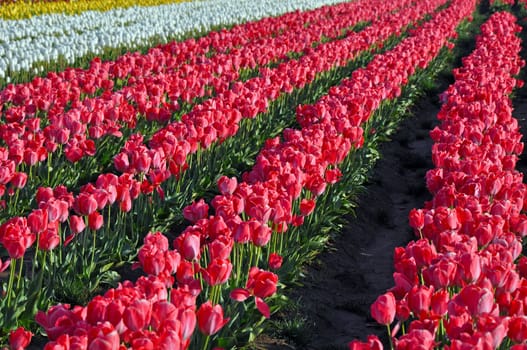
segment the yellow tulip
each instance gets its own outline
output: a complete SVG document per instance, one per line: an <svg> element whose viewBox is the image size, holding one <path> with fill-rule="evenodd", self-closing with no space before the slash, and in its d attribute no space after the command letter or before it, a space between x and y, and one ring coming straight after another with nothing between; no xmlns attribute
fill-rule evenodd
<svg viewBox="0 0 527 350"><path fill-rule="evenodd" d="M101 11L107 11L116 8L126 8L134 6L155 6L165 4L184 2L190 0L115 0L111 2L104 0L80 0L40 1L34 2L32 1L12 2L4 0L0 0L0 19L11 20L28 18L39 15L54 13L63 13L71 15L78 14L88 10Z"/></svg>

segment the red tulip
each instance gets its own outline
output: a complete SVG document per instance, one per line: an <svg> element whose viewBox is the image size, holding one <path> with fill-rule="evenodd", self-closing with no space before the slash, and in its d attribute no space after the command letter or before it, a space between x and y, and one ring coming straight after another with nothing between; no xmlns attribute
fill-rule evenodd
<svg viewBox="0 0 527 350"><path fill-rule="evenodd" d="M271 228L265 224L260 224L256 225L252 225L251 239L253 244L259 247L263 247L264 246L268 243L271 238L272 232Z"/></svg>
<svg viewBox="0 0 527 350"><path fill-rule="evenodd" d="M0 242L3 244L11 258L16 259L23 257L27 249L33 244L36 239L36 235L30 231L27 225L27 221L25 218L15 217L0 225Z"/></svg>
<svg viewBox="0 0 527 350"><path fill-rule="evenodd" d="M361 342L357 340L352 341L348 344L349 348L349 350L382 350L383 348L382 342L381 342L377 336L373 335L369 335L366 342Z"/></svg>
<svg viewBox="0 0 527 350"><path fill-rule="evenodd" d="M196 317L196 313L194 309L192 308L188 308L183 311L178 311L180 312L179 317L182 327L182 340L185 341L190 340L191 337L195 329L197 320Z"/></svg>
<svg viewBox="0 0 527 350"><path fill-rule="evenodd" d="M189 231L190 232L185 232L178 237L174 242L174 244L184 259L191 261L195 260L200 258L201 252L201 240L200 236L197 232L193 232Z"/></svg>
<svg viewBox="0 0 527 350"><path fill-rule="evenodd" d="M447 290L440 290L432 294L431 301L431 310L433 315L438 316L442 316L446 314L448 305L450 298Z"/></svg>
<svg viewBox="0 0 527 350"><path fill-rule="evenodd" d="M101 296L97 296L91 300L88 304L86 310L86 321L93 325L106 321L106 312L109 303L109 299Z"/></svg>
<svg viewBox="0 0 527 350"><path fill-rule="evenodd" d="M23 327L20 327L15 330L10 331L9 337L9 341L11 350L22 350L24 349L30 344L33 333L24 329Z"/></svg>
<svg viewBox="0 0 527 350"><path fill-rule="evenodd" d="M395 340L395 348L399 350L428 349L433 349L435 345L434 338L432 334L428 330L422 329L418 329L410 331L406 334Z"/></svg>
<svg viewBox="0 0 527 350"><path fill-rule="evenodd" d="M239 224L238 225L234 231L233 236L234 239L236 243L243 244L249 242L251 235L251 226L249 222L244 221Z"/></svg>
<svg viewBox="0 0 527 350"><path fill-rule="evenodd" d="M410 309L416 317L421 319L427 317L430 307L431 302L431 298L434 288L421 285L415 286L409 291L408 296L408 305Z"/></svg>
<svg viewBox="0 0 527 350"><path fill-rule="evenodd" d="M494 295L490 290L473 285L469 285L464 287L460 292L453 300L456 304L466 307L467 311L473 316L475 316L490 312L494 306Z"/></svg>
<svg viewBox="0 0 527 350"><path fill-rule="evenodd" d="M104 322L90 328L88 335L89 341L88 350L120 350L120 338L118 332L114 328L109 322Z"/></svg>
<svg viewBox="0 0 527 350"><path fill-rule="evenodd" d="M60 304L51 307L46 313L39 311L35 317L36 322L44 328L49 339L55 340L62 334L70 334L75 328L81 319L74 311L69 309L69 305L65 304L65 305Z"/></svg>
<svg viewBox="0 0 527 350"><path fill-rule="evenodd" d="M178 314L179 310L174 305L167 301L158 301L153 304L152 313L151 324L154 330L161 330L162 325L169 320L175 320Z"/></svg>
<svg viewBox="0 0 527 350"><path fill-rule="evenodd" d="M332 184L334 184L339 181L342 176L342 173L339 168L336 168L332 169L327 169L325 172L325 176L324 176L327 183ZM337 152L333 153L332 151L332 154L334 154ZM344 151L343 154L345 154Z"/></svg>
<svg viewBox="0 0 527 350"><path fill-rule="evenodd" d="M306 216L312 213L314 209L316 204L314 200L312 199L302 199L300 203L300 211L301 215Z"/></svg>
<svg viewBox="0 0 527 350"><path fill-rule="evenodd" d="M195 202L190 205L185 207L183 210L183 217L193 223L195 223L199 220L207 217L209 208L207 204L205 203L203 199L198 200L200 201Z"/></svg>
<svg viewBox="0 0 527 350"><path fill-rule="evenodd" d="M475 281L480 277L481 273L481 260L479 256L475 253L464 253L459 259L459 265L458 272L462 277L463 281L468 282L466 283L471 283Z"/></svg>
<svg viewBox="0 0 527 350"><path fill-rule="evenodd" d="M88 227L92 230L97 230L101 228L104 223L104 217L97 211L93 211L88 217Z"/></svg>
<svg viewBox="0 0 527 350"><path fill-rule="evenodd" d="M275 253L271 253L269 256L268 263L270 268L274 270L275 270L279 269L282 265L283 259L279 254Z"/></svg>
<svg viewBox="0 0 527 350"><path fill-rule="evenodd" d="M518 316L513 318L509 321L509 325L507 335L513 342L521 343L527 340L527 316Z"/></svg>
<svg viewBox="0 0 527 350"><path fill-rule="evenodd" d="M70 227L72 234L76 235L84 230L86 226L84 219L82 217L75 215L71 215L69 219L70 221Z"/></svg>
<svg viewBox="0 0 527 350"><path fill-rule="evenodd" d="M11 180L12 185L17 188L20 189L24 188L27 182L27 174L22 172L15 172Z"/></svg>
<svg viewBox="0 0 527 350"><path fill-rule="evenodd" d="M41 208L46 209L48 213L48 221L51 222L55 221L64 222L68 219L69 215L69 211L70 205L64 200L57 199L52 197L50 200L42 205Z"/></svg>
<svg viewBox="0 0 527 350"><path fill-rule="evenodd" d="M248 279L246 287L253 295L261 298L265 298L270 296L275 293L277 288L278 276L275 274L267 271L261 270L256 267L252 267L250 270Z"/></svg>
<svg viewBox="0 0 527 350"><path fill-rule="evenodd" d="M210 261L217 259L229 259L233 246L234 242L231 237L224 236L220 236L208 245L208 250Z"/></svg>
<svg viewBox="0 0 527 350"><path fill-rule="evenodd" d="M89 215L96 211L98 207L98 204L94 196L91 194L86 193L82 192L77 197L74 204L74 208L77 213L84 216Z"/></svg>
<svg viewBox="0 0 527 350"><path fill-rule="evenodd" d="M121 299L115 299L107 304L105 312L105 320L110 322L116 329L124 328L124 324L122 321L122 317L125 309L125 305ZM94 311L98 310L95 306ZM103 304L105 303L100 303ZM94 316L97 317L99 316Z"/></svg>
<svg viewBox="0 0 527 350"><path fill-rule="evenodd" d="M201 305L196 314L197 316L198 327L203 334L207 336L213 335L219 331L230 319L228 318L224 319L222 306L218 304L213 306L211 302L207 300L207 302Z"/></svg>
<svg viewBox="0 0 527 350"><path fill-rule="evenodd" d="M44 209L37 209L35 210L34 210L28 215L27 220L28 226L33 233L39 233L43 231L47 228L48 220L48 214L46 210Z"/></svg>
<svg viewBox="0 0 527 350"><path fill-rule="evenodd" d="M144 299L138 299L133 302L124 310L123 317L124 324L132 331L138 331L143 329L150 324L152 312L152 306L151 301Z"/></svg>
<svg viewBox="0 0 527 350"><path fill-rule="evenodd" d="M226 282L229 278L231 274L232 268L232 263L227 259L215 259L208 265L206 269L201 270L203 277L209 286L213 286L222 284Z"/></svg>
<svg viewBox="0 0 527 350"><path fill-rule="evenodd" d="M39 235L39 248L45 251L49 251L55 248L60 242L60 237L58 233L58 222L50 223L50 226Z"/></svg>
<svg viewBox="0 0 527 350"><path fill-rule="evenodd" d="M387 325L391 324L394 320L396 311L396 304L394 295L390 291L377 298L375 302L371 305L370 310L372 317L380 324Z"/></svg>

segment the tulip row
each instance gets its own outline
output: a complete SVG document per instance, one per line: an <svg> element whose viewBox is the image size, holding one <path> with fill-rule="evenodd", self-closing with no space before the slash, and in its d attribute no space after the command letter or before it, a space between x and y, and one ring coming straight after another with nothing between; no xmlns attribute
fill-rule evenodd
<svg viewBox="0 0 527 350"><path fill-rule="evenodd" d="M44 164L39 168L33 166L49 158L51 154L60 151L54 160L55 165L67 160L76 162L85 155L95 155L95 141L106 135L120 136L121 128L136 127L138 115L146 115L147 121L167 122L182 103L190 103L195 98L227 91L232 83L239 78L240 70L258 65L262 66L292 53L299 53L317 43L322 37L335 38L343 30L361 21L369 21L378 15L374 7L357 2L350 6L326 7L320 10L288 15L292 25L277 37L270 37L277 32L268 29L275 21L259 21L265 26L245 25L247 31L237 30L231 36L223 35L225 49L244 44L242 49L205 58L207 40L200 41L205 46L193 46L203 53L189 56L189 52L184 52L175 57L171 54L178 45L171 45L144 56L131 55L109 64L95 64L91 67L98 73L79 74L78 79L66 81L66 77L72 77L69 71L56 83L61 87L56 89L49 88L50 80L37 80L32 84L13 86L3 92L5 112L6 123L1 126L0 136L7 145L7 159L3 159L1 185L8 185L11 177L16 183L15 169L31 167L32 172L46 178L54 164ZM112 72L134 83L118 91L113 91L114 79ZM100 90L97 86L104 86L102 96L80 100L81 95L89 91ZM269 31L269 37L250 41L255 32ZM165 61L163 71L157 71L154 62ZM183 56L196 63L181 64ZM341 15L327 19L327 16L337 10ZM103 154L114 153L118 149L114 147ZM41 121L49 125L40 129ZM46 115L47 119L34 116L40 114ZM86 78L100 83L91 84ZM58 176L61 181L69 176ZM52 179L46 185L57 183ZM109 79L97 79L106 75ZM308 29L303 27L309 21ZM83 168L90 168L83 163ZM68 96L67 90L73 92ZM82 90L77 87L84 85Z"/></svg>
<svg viewBox="0 0 527 350"><path fill-rule="evenodd" d="M186 0L141 0L137 1L125 0L115 0L110 3L105 1L83 0L72 1L66 0L29 1L31 2L24 1L20 2L16 1L8 1L2 0L0 3L0 19L7 20L13 20L24 19L46 14L57 13L62 13L70 15L79 14L86 11L106 11L117 8L127 8L135 6L153 6L181 2Z"/></svg>
<svg viewBox="0 0 527 350"><path fill-rule="evenodd" d="M168 249L168 241L161 233L149 234L139 252L139 263L150 276L139 280L133 291L120 292L135 285L128 283L89 302L86 308L58 305L36 318L53 340L45 349L69 348L74 344L86 347L117 349L122 341L133 347L141 345L152 348L165 348L163 341L169 337L176 348L186 348L196 324L205 337L194 339L204 348L208 348L210 336L218 332L231 320L230 329L235 329L234 322L242 317L230 312L241 312L238 303L250 297L256 307L266 318L271 312L264 299L272 296L277 290L277 274L256 267L264 261L272 268L280 268L282 258L273 252L280 250L290 225L301 226L305 217L313 211L316 199L324 192L327 185L337 182L341 175L337 166L346 158L348 152L362 145L363 138L361 125L367 121L383 100L395 98L417 69L426 67L455 34L455 26L474 9L475 2L453 1L449 8L434 15L431 21L416 29L411 36L387 54L377 56L366 68L354 72L352 78L345 81L316 104L299 108L298 117L302 130L285 130L283 142L277 138L268 140L252 171L243 176L245 182L238 184L235 178L220 177L218 184L221 194L212 201L216 215L208 217L208 206L201 199L184 209L184 216L195 224L188 227L174 242L175 250ZM203 288L207 300L196 310L196 297ZM149 288L150 296L144 295L145 280L159 285ZM223 300L232 319L224 318L223 308L218 304ZM174 284L174 274L178 285L169 292L165 288ZM134 293L140 293L139 300L128 297ZM155 313L160 313L165 321L159 321ZM167 296L176 294L175 298L167 302ZM233 288L245 282L245 288ZM97 312L111 308L112 312ZM183 303L181 293L187 297Z"/></svg>
<svg viewBox="0 0 527 350"><path fill-rule="evenodd" d="M348 14L352 17L349 21L351 26L360 21L369 21L369 16L362 17L362 2L352 4L346 3L323 7L308 11L286 13L277 17L268 17L252 22L237 25L229 30L213 31L198 39L191 38L182 42L173 42L150 49L146 54L137 53L128 53L104 64L98 59L91 61L89 69L72 69L52 75L48 78L36 78L31 83L10 85L0 95L0 109L5 115L11 107L19 107L34 106L25 110L25 114L17 118L26 118L38 113L55 115L63 112L67 104L73 104L83 96L92 96L96 91L100 94L113 92L131 77L138 79L183 68L188 73L197 67L192 66L186 67L186 63L190 64L205 63L207 58L220 53L224 54L258 40L279 36L281 32L295 31L335 17ZM77 94L70 90L80 90ZM9 114L5 117L9 121Z"/></svg>
<svg viewBox="0 0 527 350"><path fill-rule="evenodd" d="M128 51L133 48L151 44L152 40L159 43L171 41L189 34L195 35L210 30L215 27L229 25L255 19L282 14L289 11L310 9L339 2L335 0L290 0L284 1L268 0L256 2L247 0L205 0L146 7L133 7L126 9L116 9L105 12L89 11L78 15L70 16L58 14L45 15L23 20L0 22L0 78L9 80L12 75L22 71L28 72L36 69L37 73L44 71L44 67L61 60L71 64L87 55L100 55L106 50L117 49L124 46Z"/></svg>
<svg viewBox="0 0 527 350"><path fill-rule="evenodd" d="M448 349L492 349L502 346L513 349L525 349L527 322L525 298L527 285L527 258L522 257L522 239L527 233L526 199L527 195L522 174L514 169L519 156L523 150L517 120L512 117L511 91L524 83L514 78L526 63L520 58L521 40L515 35L521 31L512 13L498 12L482 25L474 52L463 60L463 67L454 70L455 81L441 97L444 103L438 115L441 125L430 132L433 140L432 158L436 168L426 174L426 183L434 198L421 209L413 209L409 214L410 225L421 238L395 250L394 276L395 286L388 292L380 296L371 307L372 316L380 323L389 326L397 318L397 323L390 336L394 337L402 330L402 335L394 342L395 349L431 349L437 347ZM370 337L368 343L352 342L349 349L377 349L382 346L376 337Z"/></svg>
<svg viewBox="0 0 527 350"><path fill-rule="evenodd" d="M114 251L116 247L120 250L126 244L123 235L106 235L100 238L102 232L126 232L126 213L131 210L133 200L140 202L146 199L140 193L151 193L152 187L148 181L141 182L141 175L126 173L118 177L110 173L100 175L96 183L85 185L78 196L74 196L62 185L53 190L49 188L42 188L37 191L36 198L39 208L26 217L17 217L9 220L0 227L1 242L13 258L10 267L10 282L7 289L7 306L18 307L18 296L24 297L24 293L13 293L13 291L28 288L40 291L35 295L35 299L45 296L47 292L41 292L38 285L42 279L35 276L35 270L40 277L43 269L55 275L59 265L64 264L70 268L81 263L79 275L90 277L95 270L94 265L101 257L95 246L96 241L103 242L107 250L112 248L113 255L122 253ZM391 27L395 32L411 18L418 19L424 13L432 11L440 2L431 2L427 5L422 4L415 8L406 9L404 14L393 15L395 20L384 20L374 26L378 29L368 31L369 36L364 35L364 41L375 42L374 34L376 30L387 36ZM22 275L17 269L23 269L22 258L28 248L33 246L36 241L35 259L31 262L35 268L25 269L26 275L32 278L32 284L25 286ZM62 256L62 246L57 254L45 252L55 248L63 241L68 230L71 234L65 239L65 244L78 244L74 250L70 249L66 256ZM329 50L319 51L319 61L329 55L333 60L338 48L333 46L333 51ZM87 228L91 230L82 235L82 241L72 239ZM86 240L93 239L92 251L84 252L90 247ZM341 41L345 48L350 48L349 41ZM119 206L117 213L112 211L113 203ZM69 221L69 230L62 225L65 221ZM72 255L80 256L68 260L70 250ZM319 46L316 50L321 46L327 47L332 43L326 43ZM97 231L103 227L104 221L108 221L103 230ZM156 203L145 203L147 205L155 207ZM69 213L71 209L75 211L76 216ZM85 284L76 289L86 288ZM161 195L161 187L156 187ZM7 264L3 264L2 269L7 268ZM105 220L102 214L105 207ZM346 55L352 55L343 49ZM156 198L152 197L146 200L148 201ZM141 209L141 217L145 212ZM129 245L134 247L135 243ZM140 207L140 203L135 203Z"/></svg>

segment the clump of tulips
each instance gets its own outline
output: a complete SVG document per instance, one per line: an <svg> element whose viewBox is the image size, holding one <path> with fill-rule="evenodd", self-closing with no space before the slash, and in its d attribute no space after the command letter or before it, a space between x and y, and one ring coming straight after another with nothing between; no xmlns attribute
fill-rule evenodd
<svg viewBox="0 0 527 350"><path fill-rule="evenodd" d="M210 203L216 213L209 215L210 206L204 200L197 200L183 210L183 216L192 223L172 243L172 250L166 237L159 233L148 234L138 254L138 264L150 277L141 277L136 283L127 282L88 303L86 307L55 306L47 312L38 314L37 320L49 333L61 326L61 334L46 345L46 349L72 348L87 348L105 343L108 350L127 346L165 349L167 336L177 350L193 346L203 348L226 343L227 332L233 333L241 321L258 323L262 315L265 319L273 313L272 300L279 288L278 275L270 269L279 271L287 258L282 252L286 245L293 246L298 239L298 229L313 212L319 197L342 177L339 166L351 151L362 146L364 140L362 127L384 100L400 96L402 88L419 68L425 69L454 35L456 26L473 11L476 2L454 1L449 7L433 15L432 20L415 29L411 36L386 54L378 55L365 69L360 69L314 105L299 107L297 115L301 130L285 129L282 138L268 139L253 168L242 176L242 181L224 176L220 177L217 184L220 192ZM155 318L160 314L170 321L168 325ZM115 303L116 312L102 312ZM252 307L258 310L259 317L250 316ZM202 334L193 333L196 324ZM242 323L241 327L252 327L253 324ZM358 113L358 106L366 107ZM367 95L368 104L362 103Z"/></svg>
<svg viewBox="0 0 527 350"><path fill-rule="evenodd" d="M523 148L517 120L512 117L511 93L515 87L521 87L523 82L515 78L525 63L520 57L521 41L516 35L522 30L516 23L516 18L508 12L498 12L483 24L473 52L463 60L463 67L454 70L455 82L441 96L443 105L438 115L441 125L430 132L435 143L431 152L436 167L426 174L426 183L434 198L422 208L410 211L409 222L419 239L395 250L394 259L394 287L377 299L371 307L371 314L378 323L391 327L390 340L394 349L431 349L437 347L448 349L493 349L502 346L513 349L524 349L527 340L525 308L526 274L526 258L522 256L522 239L527 233L527 217L524 213L526 192L522 174L514 168ZM379 349L383 347L376 337L371 336L367 342L352 341L349 349Z"/></svg>

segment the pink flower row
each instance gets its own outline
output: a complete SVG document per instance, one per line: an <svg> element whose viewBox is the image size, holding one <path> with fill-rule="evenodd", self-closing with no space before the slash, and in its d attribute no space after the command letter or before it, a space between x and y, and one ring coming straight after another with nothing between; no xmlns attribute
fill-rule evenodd
<svg viewBox="0 0 527 350"><path fill-rule="evenodd" d="M316 197L324 192L327 185L337 182L341 174L337 166L352 148L362 146L362 125L383 100L397 97L408 80L418 67L425 68L454 35L457 24L474 10L475 2L453 1L449 7L434 15L431 21L416 29L411 36L386 54L376 56L366 68L360 69L313 106L305 106L298 109L298 118L302 125L302 130L285 130L283 142L277 138L268 140L252 171L244 175L244 182L240 183L234 178L221 177L218 183L221 193L211 202L216 214L209 217L207 204L200 200L185 208L184 216L193 222L174 242L175 250L169 250L167 238L158 233L148 235L138 255L140 265L151 277L143 277L134 285L127 282L121 287L91 301L86 308L60 305L38 315L37 319L53 341L45 349L65 349L74 348L113 349L126 348L125 343L134 348L140 345L149 348L164 349L169 338L175 349L185 348L196 324L204 335L212 335L219 331L229 320L224 317L216 290L229 282L229 286L236 286L243 276L248 276L244 288L235 288L230 291L231 299L241 302L253 296L256 307L267 318L271 313L264 299L273 295L277 287L277 275L257 267L261 260L257 258L248 262L249 271L242 271L238 251L251 248L259 258L264 249L271 253L269 242L285 235L289 225L301 225L304 217L314 210ZM200 292L200 282L197 278L204 279L211 298L195 312L196 297ZM277 254L269 254L269 268L279 268L282 260ZM366 97L370 98L365 111L356 118L355 110ZM169 292L165 288L174 284L174 275L178 285ZM301 199L304 188L312 194ZM297 201L299 213L294 208Z"/></svg>
<svg viewBox="0 0 527 350"><path fill-rule="evenodd" d="M42 187L37 191L36 200L39 208L34 210L26 217L15 217L0 225L0 241L12 258L21 258L39 235L39 249L49 250L54 248L60 243L59 224L69 220L71 235L66 239L67 243L77 234L85 229L85 222L81 216L87 216L88 226L95 231L101 228L104 220L100 211L116 202L123 212L131 211L133 200L142 194L149 194L156 190L163 196L161 185L173 175L177 176L185 169L187 156L199 148L206 149L212 142L236 135L241 116L254 117L257 113L266 111L269 102L277 98L280 91L289 92L295 87L301 87L314 79L315 73L329 70L336 65L343 65L373 44L381 42L392 34L399 33L402 27L418 19L425 13L432 11L445 0L434 0L419 4L396 14L384 15L361 33L351 33L344 39L322 44L297 61L288 61L273 69L266 69L262 77L254 78L244 83L236 84L233 89L197 106L194 111L184 116L182 121L173 123L163 129L152 138L151 149L142 144L142 136L133 136L128 140L124 149L114 160L117 169L124 173L119 176L109 173L100 175L97 181L84 186L76 197L62 185L54 189ZM409 0L400 0L392 3L403 4ZM69 213L71 209L75 211L76 216ZM141 182L142 174L147 174Z"/></svg>
<svg viewBox="0 0 527 350"><path fill-rule="evenodd" d="M503 12L492 15L482 26L474 52L463 60L463 67L454 70L455 83L441 96L444 103L438 115L441 125L430 132L435 143L431 152L436 167L426 174L426 183L434 198L424 208L411 210L409 217L410 223L419 239L395 250L394 275L395 286L388 292L378 298L371 308L372 315L380 324L390 325L397 317L397 322L392 331L395 349L431 349L437 347L448 349L494 349L504 343L514 349L527 349L527 307L525 303L527 292L527 260L524 256L518 260L522 252L522 239L527 233L527 217L523 213L527 207L527 195L522 175L514 168L523 148L517 120L512 117L511 91L524 83L514 78L526 63L520 58L521 40L517 36L521 29L512 13ZM350 342L350 349L377 349L382 347L376 337L370 337L367 343ZM403 334L395 339L401 329Z"/></svg>

